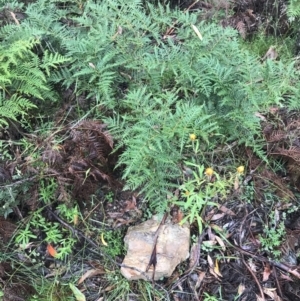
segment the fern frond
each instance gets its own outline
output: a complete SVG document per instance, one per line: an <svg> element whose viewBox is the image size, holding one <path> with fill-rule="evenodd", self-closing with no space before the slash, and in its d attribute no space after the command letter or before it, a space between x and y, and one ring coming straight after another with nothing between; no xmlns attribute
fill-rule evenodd
<svg viewBox="0 0 300 301"><path fill-rule="evenodd" d="M58 53L51 53L47 50L46 50L43 57L42 62L40 65L40 68L45 69L47 75L50 76L50 68L52 68L56 69L60 64L70 61L70 59L63 56Z"/></svg>
<svg viewBox="0 0 300 301"><path fill-rule="evenodd" d="M287 7L287 12L286 12L288 17L291 22L295 20L295 19L300 17L300 5L299 1L295 0L289 0Z"/></svg>
<svg viewBox="0 0 300 301"><path fill-rule="evenodd" d="M5 99L4 94L0 95L0 125L8 125L7 119L11 119L16 121L18 116L21 115L26 115L26 111L32 108L35 108L36 106L26 98L15 95L17 94L12 95L10 99Z"/></svg>

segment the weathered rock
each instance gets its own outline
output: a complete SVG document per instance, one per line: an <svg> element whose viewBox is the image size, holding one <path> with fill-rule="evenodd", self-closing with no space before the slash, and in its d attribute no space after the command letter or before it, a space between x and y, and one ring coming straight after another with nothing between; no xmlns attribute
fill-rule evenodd
<svg viewBox="0 0 300 301"><path fill-rule="evenodd" d="M189 254L190 236L190 229L188 224L181 226L178 224L173 224L169 219L165 224L161 226L157 241L157 262L154 280L157 280L163 277L170 277L177 265L188 258ZM124 239L127 250L127 254L124 259L123 264L133 267L145 272L151 256L154 245L154 241L155 233L158 228L162 218L154 215L152 219L135 226L129 228ZM137 271L132 269L122 267L121 272L123 276L130 280L147 279L144 275ZM153 265L146 274L151 280L153 272Z"/></svg>

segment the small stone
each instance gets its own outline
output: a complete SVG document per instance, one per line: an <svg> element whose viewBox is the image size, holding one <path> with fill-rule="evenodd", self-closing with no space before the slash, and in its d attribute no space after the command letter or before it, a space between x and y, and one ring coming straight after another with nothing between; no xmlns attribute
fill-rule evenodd
<svg viewBox="0 0 300 301"><path fill-rule="evenodd" d="M157 256L157 264L154 279L158 280L162 278L171 276L177 265L189 257L190 237L190 229L187 223L183 225L173 224L169 219L160 228L156 246ZM152 280L153 266L152 266L146 274L146 270L153 250L154 244L155 233L159 226L162 218L155 215L150 219L138 225L129 228L124 239L125 245L127 249L127 254L124 259L123 264L136 268L142 271ZM121 270L122 275L129 280L135 280L142 279L147 280L145 276L136 270L122 267Z"/></svg>

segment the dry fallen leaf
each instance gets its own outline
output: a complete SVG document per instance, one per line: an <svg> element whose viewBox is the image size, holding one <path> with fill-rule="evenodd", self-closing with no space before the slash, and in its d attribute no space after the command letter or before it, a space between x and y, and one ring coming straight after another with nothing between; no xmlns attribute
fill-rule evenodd
<svg viewBox="0 0 300 301"><path fill-rule="evenodd" d="M252 260L249 260L248 263L249 266L253 272L257 272L257 265L256 267L255 262L254 264Z"/></svg>
<svg viewBox="0 0 300 301"><path fill-rule="evenodd" d="M238 287L238 294L239 296L242 295L245 290L245 285L241 283L240 284Z"/></svg>
<svg viewBox="0 0 300 301"><path fill-rule="evenodd" d="M206 272L201 271L199 274L199 276L196 283L195 288L195 289L199 288L201 283L205 277L206 273Z"/></svg>
<svg viewBox="0 0 300 301"><path fill-rule="evenodd" d="M52 257L56 257L57 253L56 249L50 244L47 245L47 250L50 256L51 255Z"/></svg>
<svg viewBox="0 0 300 301"><path fill-rule="evenodd" d="M264 268L263 275L263 281L267 281L268 280L271 273L270 265L268 264L266 264Z"/></svg>
<svg viewBox="0 0 300 301"><path fill-rule="evenodd" d="M235 178L234 185L234 189L235 191L239 189L239 179L237 175Z"/></svg>
<svg viewBox="0 0 300 301"><path fill-rule="evenodd" d="M218 209L226 214L231 216L235 216L236 214L234 212L223 205L220 205Z"/></svg>
<svg viewBox="0 0 300 301"><path fill-rule="evenodd" d="M220 237L216 236L215 237L215 238L220 246L221 246L222 250L225 251L226 249L226 247L223 241Z"/></svg>
<svg viewBox="0 0 300 301"><path fill-rule="evenodd" d="M131 202L130 200L125 201L126 205L125 209L123 210L126 212L133 210L136 210L136 199L133 195L132 198Z"/></svg>
<svg viewBox="0 0 300 301"><path fill-rule="evenodd" d="M278 58L278 53L276 52L275 47L271 46L266 53L262 59L263 61L267 59L274 60L276 60L277 56Z"/></svg>
<svg viewBox="0 0 300 301"><path fill-rule="evenodd" d="M275 301L282 301L282 299L277 295L276 288L263 288L263 292Z"/></svg>
<svg viewBox="0 0 300 301"><path fill-rule="evenodd" d="M270 107L269 110L271 114L276 114L279 110L279 108L277 107Z"/></svg>
<svg viewBox="0 0 300 301"><path fill-rule="evenodd" d="M140 211L137 207L137 204L135 196L132 196L132 200L131 201L129 200L125 201L126 205L125 210L124 208L124 212L127 212L132 210L136 211L139 215L142 215L141 209Z"/></svg>
<svg viewBox="0 0 300 301"><path fill-rule="evenodd" d="M265 299L256 294L257 299L255 300L258 301L265 301Z"/></svg>
<svg viewBox="0 0 300 301"><path fill-rule="evenodd" d="M207 258L208 263L211 268L215 267L214 266L212 258L211 259L210 255L208 255Z"/></svg>
<svg viewBox="0 0 300 301"><path fill-rule="evenodd" d="M209 220L214 221L218 220L224 217L225 213L220 213L218 214L214 214L211 218L211 219Z"/></svg>
<svg viewBox="0 0 300 301"><path fill-rule="evenodd" d="M215 262L214 271L218 276L222 277L222 274L220 273L218 261L216 258Z"/></svg>
<svg viewBox="0 0 300 301"><path fill-rule="evenodd" d="M79 217L78 219L78 214L74 214L73 219L73 221L74 225L78 225Z"/></svg>
<svg viewBox="0 0 300 301"><path fill-rule="evenodd" d="M192 24L191 25L191 26L194 31L198 37L202 42L203 38L200 32L196 26Z"/></svg>
<svg viewBox="0 0 300 301"><path fill-rule="evenodd" d="M200 249L198 244L196 243L197 244L193 244L193 245L190 252L189 264L189 268L194 268L196 266L200 256Z"/></svg>
<svg viewBox="0 0 300 301"><path fill-rule="evenodd" d="M105 274L105 273L104 269L92 269L90 270L89 270L81 276L81 278L79 279L77 284L79 285L80 284L86 279L92 277L93 277L100 274Z"/></svg>
<svg viewBox="0 0 300 301"><path fill-rule="evenodd" d="M101 233L101 241L104 246L108 246L108 245L104 239L104 233Z"/></svg>
<svg viewBox="0 0 300 301"><path fill-rule="evenodd" d="M261 114L262 113L256 112L255 111L254 115L264 121L267 121L266 117Z"/></svg>
<svg viewBox="0 0 300 301"><path fill-rule="evenodd" d="M211 227L208 227L207 233L208 235L209 240L214 241L215 241L215 234L213 232Z"/></svg>

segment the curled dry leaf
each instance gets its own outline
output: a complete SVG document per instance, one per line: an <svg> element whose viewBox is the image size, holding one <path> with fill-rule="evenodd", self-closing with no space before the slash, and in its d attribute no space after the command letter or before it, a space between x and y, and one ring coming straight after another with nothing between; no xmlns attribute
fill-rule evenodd
<svg viewBox="0 0 300 301"><path fill-rule="evenodd" d="M108 245L104 239L104 233L101 233L101 241L104 246L108 246Z"/></svg>

